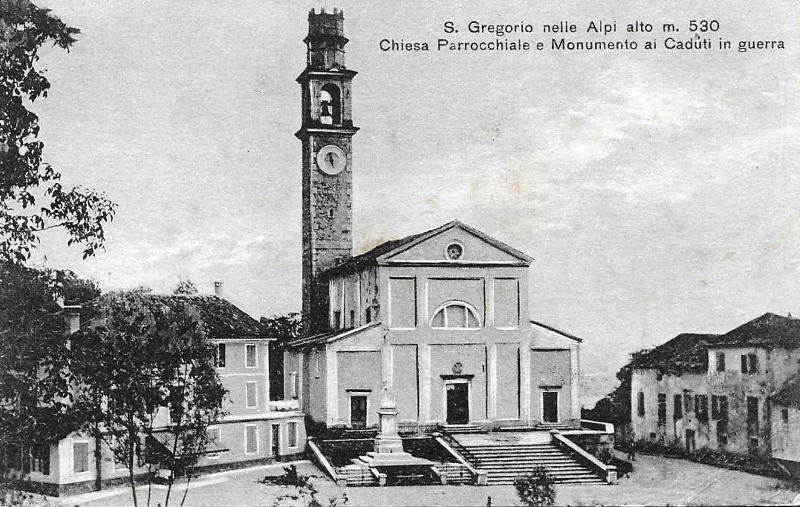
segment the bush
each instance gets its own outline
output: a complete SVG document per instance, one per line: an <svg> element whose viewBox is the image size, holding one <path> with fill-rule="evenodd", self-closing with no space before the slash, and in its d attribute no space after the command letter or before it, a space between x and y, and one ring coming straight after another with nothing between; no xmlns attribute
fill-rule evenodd
<svg viewBox="0 0 800 507"><path fill-rule="evenodd" d="M306 476L298 475L302 483L295 492L286 493L276 498L270 507L346 507L349 501L346 493L328 498L327 503L319 497L319 493L316 487L310 479ZM288 474L289 468L285 468Z"/></svg>
<svg viewBox="0 0 800 507"><path fill-rule="evenodd" d="M284 467L284 474L277 476L266 476L258 482L266 484L285 486L295 486L301 488L308 486L310 483L310 477L305 475L299 474L295 465L292 465L288 467Z"/></svg>
<svg viewBox="0 0 800 507"><path fill-rule="evenodd" d="M49 506L50 504L46 498L26 492L7 487L7 485L0 483L0 507L28 507Z"/></svg>
<svg viewBox="0 0 800 507"><path fill-rule="evenodd" d="M514 486L521 501L525 505L529 507L544 506L549 506L554 504L556 494L552 479L546 470L542 467L537 467L532 471L525 475L516 477L514 481Z"/></svg>

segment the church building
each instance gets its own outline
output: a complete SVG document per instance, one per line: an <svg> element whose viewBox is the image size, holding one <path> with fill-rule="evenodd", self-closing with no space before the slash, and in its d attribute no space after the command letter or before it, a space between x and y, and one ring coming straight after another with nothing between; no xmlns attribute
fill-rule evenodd
<svg viewBox="0 0 800 507"><path fill-rule="evenodd" d="M401 427L418 428L439 425L578 427L580 423L579 370L581 339L531 320L529 309L529 271L533 258L458 220L378 246L361 255L353 256L352 223L353 176L352 139L359 129L353 125L351 84L356 72L346 67L342 12L335 9L332 13L310 11L306 68L296 80L301 85L302 125L296 135L302 143L303 313L307 321L304 337L291 342L285 354L284 381L286 399L297 399L303 412L324 425L361 428L375 425L382 392L387 389L395 398Z"/></svg>

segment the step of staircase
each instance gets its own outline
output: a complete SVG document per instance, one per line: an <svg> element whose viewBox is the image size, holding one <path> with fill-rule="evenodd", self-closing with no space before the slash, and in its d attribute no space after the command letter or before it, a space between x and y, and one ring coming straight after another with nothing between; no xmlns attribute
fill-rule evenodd
<svg viewBox="0 0 800 507"><path fill-rule="evenodd" d="M477 462L472 464L487 472L487 484L504 485L513 484L514 478L526 474L537 466L545 467L555 483L560 484L604 484L605 480L592 470L583 465L573 457L551 443L545 444L527 444L463 445Z"/></svg>
<svg viewBox="0 0 800 507"><path fill-rule="evenodd" d="M473 424L462 424L454 425L446 424L442 425L442 429L447 432L451 434L464 434L483 433L487 432L478 426Z"/></svg>

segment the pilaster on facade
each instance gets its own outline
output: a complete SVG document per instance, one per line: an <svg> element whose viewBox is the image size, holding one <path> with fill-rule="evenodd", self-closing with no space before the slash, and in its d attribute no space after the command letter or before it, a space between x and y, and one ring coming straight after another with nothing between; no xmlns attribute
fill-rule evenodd
<svg viewBox="0 0 800 507"><path fill-rule="evenodd" d="M325 394L326 404L326 422L328 426L336 425L339 419L338 408L338 367L337 354L334 350L326 354L326 390Z"/></svg>
<svg viewBox="0 0 800 507"><path fill-rule="evenodd" d="M419 366L420 370L419 383L419 418L421 422L428 422L433 420L431 412L431 349L430 345L424 343L419 345L418 354L419 352Z"/></svg>
<svg viewBox="0 0 800 507"><path fill-rule="evenodd" d="M530 370L531 358L530 340L523 340L521 344L520 353L520 395L521 401L520 412L520 416L523 421L532 422L530 407L531 407L531 374Z"/></svg>
<svg viewBox="0 0 800 507"><path fill-rule="evenodd" d="M493 341L488 344L487 351L488 373L487 382L488 386L487 393L487 413L488 419L492 420L497 417L497 392L498 388L497 381L497 344Z"/></svg>

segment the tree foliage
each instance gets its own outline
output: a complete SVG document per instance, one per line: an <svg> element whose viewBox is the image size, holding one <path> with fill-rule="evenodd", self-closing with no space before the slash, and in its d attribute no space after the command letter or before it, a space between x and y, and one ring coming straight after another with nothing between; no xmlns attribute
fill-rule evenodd
<svg viewBox="0 0 800 507"><path fill-rule="evenodd" d="M195 283L191 279L187 278L185 279L181 277L177 285L173 290L173 295L195 295L199 293L199 291Z"/></svg>
<svg viewBox="0 0 800 507"><path fill-rule="evenodd" d="M528 507L547 506L554 505L556 494L553 481L551 477L543 467L536 467L530 472L522 476L515 477L514 481L514 485L521 502Z"/></svg>
<svg viewBox="0 0 800 507"><path fill-rule="evenodd" d="M39 8L27 0L0 0L0 259L21 262L29 258L43 231L54 228L63 228L68 236L67 244L83 244L83 258L93 255L105 240L104 225L114 218L115 205L102 194L83 187L65 188L61 182L61 175L42 159L43 143L39 138L40 129L38 116L30 110L31 103L40 98L46 98L50 84L43 71L36 67L39 49L48 42L67 51L75 42L79 30L68 26L46 9Z"/></svg>
<svg viewBox="0 0 800 507"><path fill-rule="evenodd" d="M191 302L193 298L160 296L138 293L113 293L101 297L97 302L93 322L72 336L73 349L71 367L78 389L76 408L81 412L85 430L108 445L116 461L127 466L134 503L138 502L134 485L134 467L147 462L149 468L168 470L169 492L176 476L194 466L208 443L207 427L223 417L222 403L225 393L213 363L215 349L206 338L206 327L198 310Z"/></svg>
<svg viewBox="0 0 800 507"><path fill-rule="evenodd" d="M101 293L94 282L80 279L71 271L37 270L6 262L0 262L0 401L0 440L38 446L56 442L76 428L78 423L71 409L71 396L68 366L69 352L65 335L65 317L59 299L68 304L81 304L96 297Z"/></svg>
<svg viewBox="0 0 800 507"><path fill-rule="evenodd" d="M290 313L285 315L276 315L269 318L263 317L259 320L267 329L268 337L276 339L269 344L270 399L277 400L283 399L284 389L284 369L283 352L287 343L301 336L302 328L302 323L300 313Z"/></svg>
<svg viewBox="0 0 800 507"><path fill-rule="evenodd" d="M613 391L597 402L593 408L589 410L584 410L583 418L585 418L612 423L616 426L621 427L631 423L631 376L634 366L638 360L646 354L649 350L642 350L631 354L631 361L620 369L616 374L619 384Z"/></svg>

